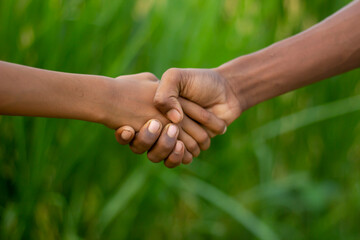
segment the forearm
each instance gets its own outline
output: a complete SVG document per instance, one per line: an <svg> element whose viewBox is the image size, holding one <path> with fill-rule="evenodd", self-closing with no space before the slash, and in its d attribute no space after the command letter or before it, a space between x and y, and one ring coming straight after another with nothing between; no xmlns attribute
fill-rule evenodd
<svg viewBox="0 0 360 240"><path fill-rule="evenodd" d="M279 42L255 53L235 59L219 67L218 71L227 79L237 95L243 102L243 111L261 102L290 91L326 78L360 67L360 1L355 1L327 19L304 32Z"/></svg>
<svg viewBox="0 0 360 240"><path fill-rule="evenodd" d="M75 74L66 73L43 70L24 66L0 61L0 115L7 115L34 116L45 117L68 118L96 122L101 122L104 117L102 109L103 99L106 89L108 79L106 77L89 75Z"/></svg>

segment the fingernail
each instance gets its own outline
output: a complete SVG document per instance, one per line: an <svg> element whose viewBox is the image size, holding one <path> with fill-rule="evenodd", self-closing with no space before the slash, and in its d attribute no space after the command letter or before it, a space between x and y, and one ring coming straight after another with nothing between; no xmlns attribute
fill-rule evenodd
<svg viewBox="0 0 360 240"><path fill-rule="evenodd" d="M174 138L176 136L177 132L177 127L175 125L171 124L168 129L167 133L170 138Z"/></svg>
<svg viewBox="0 0 360 240"><path fill-rule="evenodd" d="M166 113L168 120L169 118L172 122L176 123L179 123L181 120L181 114L175 109L171 109L171 110L167 112L167 115Z"/></svg>
<svg viewBox="0 0 360 240"><path fill-rule="evenodd" d="M179 141L176 143L175 150L174 149L175 153L179 154L180 152L181 154L182 149L182 145Z"/></svg>
<svg viewBox="0 0 360 240"><path fill-rule="evenodd" d="M121 133L121 138L124 140L129 140L132 135L133 134L129 131L125 130Z"/></svg>
<svg viewBox="0 0 360 240"><path fill-rule="evenodd" d="M222 134L225 134L227 130L227 126L226 125Z"/></svg>
<svg viewBox="0 0 360 240"><path fill-rule="evenodd" d="M158 121L154 120L152 120L149 125L148 130L152 133L154 134L155 133L159 130L160 126L160 123Z"/></svg>

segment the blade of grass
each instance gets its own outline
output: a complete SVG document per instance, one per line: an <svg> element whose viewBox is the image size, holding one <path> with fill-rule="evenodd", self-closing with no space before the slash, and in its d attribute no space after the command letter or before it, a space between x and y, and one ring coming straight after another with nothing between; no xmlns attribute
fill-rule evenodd
<svg viewBox="0 0 360 240"><path fill-rule="evenodd" d="M332 118L340 116L360 110L360 96L355 96L318 106L312 107L272 121L258 128L253 131L253 148L257 157L260 174L260 182L265 183L271 179L272 167L274 159L272 151L268 146L265 141L283 134L294 131L306 126Z"/></svg>
<svg viewBox="0 0 360 240"><path fill-rule="evenodd" d="M265 240L275 240L280 238L277 235L267 224L262 221L257 217L250 211L244 207L241 203L232 197L223 192L219 189L212 185L198 178L193 176L189 176L183 177L183 182L177 175L167 172L163 173L162 178L165 183L171 184L175 187L178 187L187 191L189 191L193 194L199 196L225 212L229 215L240 224L250 231L253 235L260 239ZM169 178L173 180L169 182ZM184 184L179 184L180 181Z"/></svg>
<svg viewBox="0 0 360 240"><path fill-rule="evenodd" d="M255 141L264 141L278 136L298 129L309 125L315 123L350 113L355 112L360 110L360 95L355 96L333 102L322 105L309 108L284 117L279 118L264 125L254 130L253 135Z"/></svg>
<svg viewBox="0 0 360 240"><path fill-rule="evenodd" d="M101 234L105 229L114 219L129 203L132 198L145 186L145 182L149 174L148 168L144 167L146 165L142 165L135 169L119 188L116 192L113 197L109 199L107 203L104 206L100 214L99 221L99 234Z"/></svg>

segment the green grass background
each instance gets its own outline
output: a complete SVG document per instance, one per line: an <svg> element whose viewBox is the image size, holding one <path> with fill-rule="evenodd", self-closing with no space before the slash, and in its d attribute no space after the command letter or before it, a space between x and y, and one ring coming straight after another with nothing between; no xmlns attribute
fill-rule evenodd
<svg viewBox="0 0 360 240"><path fill-rule="evenodd" d="M261 104L246 112L229 127L227 134L215 138L210 149L199 156L191 165L169 170L161 164L152 164L143 156L132 154L128 148L117 144L112 131L102 126L82 121L0 116L0 239L186 239L359 239L360 205L360 71L356 70L282 96ZM42 68L61 71L115 76L146 71L154 72L158 77L169 67L191 67L200 68L215 67L235 57L255 51L304 30L347 4L348 0L270 0L193 0L181 1L159 0L17 0L0 0L0 59Z"/></svg>

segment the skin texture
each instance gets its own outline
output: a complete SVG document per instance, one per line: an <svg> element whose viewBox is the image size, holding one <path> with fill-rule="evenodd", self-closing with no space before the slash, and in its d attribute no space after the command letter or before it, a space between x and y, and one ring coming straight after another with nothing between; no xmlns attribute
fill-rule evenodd
<svg viewBox="0 0 360 240"><path fill-rule="evenodd" d="M180 96L198 104L214 114L228 125L239 117L241 113L257 104L285 93L344 72L360 67L360 30L359 26L360 20L360 1L356 0L330 17L309 29L301 33L272 45L257 52L237 58L214 69L170 69L164 73L154 98L154 103L161 112L170 120L175 123L180 122L184 117ZM134 140L140 145L144 140L137 141L136 136ZM217 134L208 132L211 137ZM203 126L208 121L200 122Z"/></svg>
<svg viewBox="0 0 360 240"><path fill-rule="evenodd" d="M205 129L186 116L183 121L177 125L169 122L153 105L153 98L158 85L158 80L153 74L145 73L118 77L116 79L100 76L64 73L38 69L0 61L0 114L7 115L50 117L76 119L100 123L112 129L116 129L123 125L131 124L131 128L127 128L121 135L127 138L134 136L136 131L140 131L135 135L140 137L145 135L156 140L161 133L161 140L157 146L152 143L139 145L135 140L131 145L133 151L140 154L150 149L148 156L154 162L159 162L165 159L165 165L173 168L182 162L187 163L192 162L192 157L198 155L201 149L207 149L210 144L210 139ZM191 107L201 108L193 103L189 103L183 107L193 115L195 110ZM224 128L225 124L222 120L218 120L217 131ZM149 134L140 130L144 128L144 123L146 129L151 130ZM153 122L148 122L149 119L158 119ZM201 118L200 114L195 114L197 118ZM161 130L164 125L164 131Z"/></svg>
<svg viewBox="0 0 360 240"><path fill-rule="evenodd" d="M104 122L106 112L102 107L106 102L102 95L106 94L108 85L110 78L98 76L63 73L44 70L24 66L0 61L0 114L5 115L36 116L62 118L69 118L89 121L94 122Z"/></svg>
<svg viewBox="0 0 360 240"><path fill-rule="evenodd" d="M209 138L226 131L225 125L220 126L221 119L228 125L238 118L242 112L259 103L301 87L350 70L360 66L360 1L356 0L332 16L304 32L279 42L258 52L237 58L215 69L180 69L172 68L165 72L160 85L152 74L125 76L114 79L98 76L60 73L30 68L8 63L0 62L0 114L68 118L77 119L101 123L113 129L117 129L115 135L120 144L129 143L132 150L136 153L147 151L149 159L155 163L165 159L166 167L174 167L182 163L189 163L193 157L210 146ZM158 128L150 123L147 119L158 119ZM205 109L195 111L194 103L198 104ZM153 108L152 101L157 108ZM168 119L174 123L170 125ZM181 99L180 95L188 100ZM131 123L131 127L125 124Z"/></svg>
<svg viewBox="0 0 360 240"><path fill-rule="evenodd" d="M152 117L154 121L159 120L164 128L163 132L150 133L149 129L150 123L143 126L139 126L140 132L138 129L132 130L130 126L126 126L119 129L115 132L116 138L120 144L129 144L132 151L137 154L141 154L148 150L147 155L150 161L156 163L164 160L165 166L170 167L175 167L181 163L188 164L192 162L193 157L197 157L200 153L200 150L207 150L210 146L210 138L208 132L216 134L223 133L226 126L225 122L217 117L212 113L204 109L198 105L185 99L179 98L186 113L182 121L178 123L179 130L173 138L169 134L165 134L170 126L165 124L169 122L154 106L152 101L159 83L155 76L150 74L149 79L141 86L137 83L132 83L137 75L122 76L117 78L117 80L124 80L129 84L133 84L137 86L137 93L133 96L128 93L127 97L128 104L139 101L139 97L138 92L145 92L148 94L144 102L149 103L156 112L161 115L159 119ZM175 163L171 158L173 151L175 151L177 142L175 140L178 138L184 144L185 148L182 160ZM133 112L129 115L136 113L132 116L126 116L132 121L139 118L150 119L152 115L147 114L144 118L144 111L141 107L142 110ZM129 140L121 139L124 130L130 131ZM115 111L127 115L128 108L122 111ZM123 89L131 89L131 86L127 86ZM165 157L170 155L170 161ZM120 104L113 101L116 106ZM140 90L144 87L144 91ZM202 123L201 127L198 123Z"/></svg>
<svg viewBox="0 0 360 240"><path fill-rule="evenodd" d="M242 111L262 102L285 93L313 83L348 71L360 67L360 30L359 26L360 20L360 1L358 0L353 2L336 13L318 24L303 32L287 39L283 40L255 53L235 59L223 65L216 69L229 83L242 103Z"/></svg>
<svg viewBox="0 0 360 240"><path fill-rule="evenodd" d="M360 21L360 1L355 1L329 18L309 29L293 37L286 39L258 52L235 59L215 69L171 69L164 73L154 99L155 104L171 121L176 123L182 119L183 115L178 99L180 95L210 110L218 117L224 120L229 124L247 109L259 103L295 89L350 70L360 66L360 29L358 25Z"/></svg>
<svg viewBox="0 0 360 240"><path fill-rule="evenodd" d="M180 102L178 99L180 94L185 98L197 103L211 112L215 114L218 118L223 119L226 123L228 125L236 119L241 113L241 105L239 100L236 96L228 82L219 74L215 71L210 69L179 69L173 68L168 70L163 74L161 82L154 98L154 103L162 113L166 115L171 121L176 123L182 121L184 115L182 109Z"/></svg>
<svg viewBox="0 0 360 240"><path fill-rule="evenodd" d="M166 110L168 105L176 107L176 111L181 112L181 118L178 118L175 123L179 123L185 131L181 131L178 138L183 141L187 149L191 152L193 157L197 157L200 153L200 149L203 150L209 149L210 143L208 136L212 137L226 132L226 125L228 125L240 115L240 107L239 102L234 93L222 76L213 70L193 69L188 69L184 70L176 69L170 69L164 74L159 86L158 93L165 93L162 95L156 95L154 101L155 105L160 106L160 110L169 117ZM148 156L150 160L154 159L152 152L156 150L158 157L162 158L161 152L168 152L168 147L165 147L165 143L169 142L161 135L158 140L156 137L151 138L147 138L148 134L133 135L128 142L121 139L122 130L129 129L129 125L117 130L115 134L120 144L125 144L130 143L131 150L135 153L134 148L140 148L144 146L149 149ZM195 102L204 107L202 108L192 102L186 100L182 98L173 97L173 91L178 86L183 84L182 81L186 82L185 87L181 91L182 96ZM207 134L199 134L202 127L190 120L190 118L183 114L183 108L189 116L208 129ZM191 160L187 161L187 157L182 162L187 165ZM189 125L188 129L183 125ZM190 138L194 135L194 140ZM225 120L222 123L220 119ZM182 74L180 78L178 74ZM153 148L150 147L154 144Z"/></svg>
<svg viewBox="0 0 360 240"><path fill-rule="evenodd" d="M189 118L183 114L183 109L193 119L208 129L208 135L212 137L226 132L226 127L220 128L214 126L221 126L219 119L223 119L227 126L236 119L241 113L241 106L239 101L230 86L220 74L213 70L199 69L177 69L173 68L164 73L158 89L154 99L154 103L163 114L171 118L176 123L180 122L180 125L187 124L195 127L185 132L180 133L180 139L188 143L192 142L191 146L187 146L188 149L193 149L192 153L197 152L192 156L197 157L200 152L196 148L196 143L190 137L200 130L195 130L201 126L189 122ZM159 140L146 138L145 134L140 137L132 135L129 141L121 140L121 135L124 129L129 129L128 125L116 131L116 137L121 144L125 144L133 141L138 146L145 145L149 146L152 143L158 145L164 142L159 137ZM195 135L199 138L195 137L196 141L201 143L199 149L206 150L210 143L205 136ZM178 97L180 91L182 96L195 102L204 107L203 109L196 105L191 107L194 103ZM174 113L171 117L167 112L172 109L175 109L178 116ZM157 146L159 152L163 151L163 146ZM192 162L182 161L185 164ZM180 90L178 86L183 86Z"/></svg>

